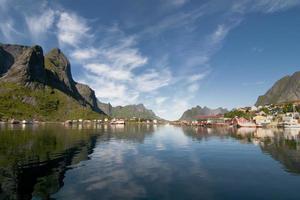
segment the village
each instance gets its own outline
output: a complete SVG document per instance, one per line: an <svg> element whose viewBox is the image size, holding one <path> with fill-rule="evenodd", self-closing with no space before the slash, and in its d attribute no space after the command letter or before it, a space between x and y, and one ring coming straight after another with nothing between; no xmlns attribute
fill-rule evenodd
<svg viewBox="0 0 300 200"><path fill-rule="evenodd" d="M152 124L160 124L164 123L164 121L155 119L146 119L136 118L134 117L129 119L121 118L110 118L106 117L108 118L98 119L91 119L93 120L87 119L70 119L63 122L47 122L41 121L34 119L33 120L29 119L19 120L15 119L11 119L4 121L5 120L0 120L0 124L13 124L17 125L20 124L24 125L37 124L54 123L58 123L62 124L66 126L73 125L79 125L98 124L103 124L120 125L124 125L128 123L133 123Z"/></svg>
<svg viewBox="0 0 300 200"><path fill-rule="evenodd" d="M177 125L200 126L208 127L221 126L249 127L282 128L300 128L300 113L299 115L300 107L300 101L295 102L278 104L275 105L271 104L272 105L246 107L238 108L234 109L228 113L215 115L201 115L193 117L193 120L186 120L176 121L171 124Z"/></svg>

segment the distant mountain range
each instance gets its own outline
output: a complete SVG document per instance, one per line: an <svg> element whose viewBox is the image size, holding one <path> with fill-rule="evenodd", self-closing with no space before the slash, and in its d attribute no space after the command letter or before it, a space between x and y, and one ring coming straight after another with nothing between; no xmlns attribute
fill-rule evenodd
<svg viewBox="0 0 300 200"><path fill-rule="evenodd" d="M153 111L148 109L142 104L133 105L119 106L114 107L109 104L98 102L99 107L108 115L114 118L122 118L129 119L133 118L148 119L160 119Z"/></svg>
<svg viewBox="0 0 300 200"><path fill-rule="evenodd" d="M300 71L299 71L290 76L286 76L277 81L266 93L265 95L260 96L255 104L257 106L272 104L285 103L287 102L298 101L300 100Z"/></svg>
<svg viewBox="0 0 300 200"><path fill-rule="evenodd" d="M181 117L180 120L191 120L195 119L196 116L205 115L212 115L223 114L227 112L228 112L228 110L223 108L211 109L207 107L203 107L203 108L199 106L195 106L197 107L194 107L185 111Z"/></svg>
<svg viewBox="0 0 300 200"><path fill-rule="evenodd" d="M32 47L19 45L0 44L0 118L13 118L24 119L33 118L41 120L56 121L69 119L88 118L102 118L106 116L130 118L133 117L152 119L157 118L153 111L146 109L142 104L136 105L122 106L113 107L109 104L103 103L96 98L95 93L89 86L76 82L72 79L70 62L60 49L54 48L44 56L43 49L39 46Z"/></svg>

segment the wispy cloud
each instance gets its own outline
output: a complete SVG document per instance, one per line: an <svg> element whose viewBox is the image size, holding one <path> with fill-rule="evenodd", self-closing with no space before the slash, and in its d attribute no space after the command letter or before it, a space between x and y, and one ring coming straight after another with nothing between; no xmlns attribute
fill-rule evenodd
<svg viewBox="0 0 300 200"><path fill-rule="evenodd" d="M43 10L43 13L40 13L32 15L25 15L25 20L30 33L33 38L37 41L38 41L42 38L41 37L45 38L47 35L46 35L52 27L54 23L55 17L55 12L51 9L47 9L49 10Z"/></svg>
<svg viewBox="0 0 300 200"><path fill-rule="evenodd" d="M13 41L17 38L23 35L22 34L22 33L18 31L16 27L15 28L15 23L13 19L9 18L6 19L1 21L3 22L0 23L0 29L1 33L6 41L11 42L9 41Z"/></svg>
<svg viewBox="0 0 300 200"><path fill-rule="evenodd" d="M192 75L189 77L188 82L193 82L191 83L198 81L199 81L205 78L210 72L209 71L205 71L205 72Z"/></svg>
<svg viewBox="0 0 300 200"><path fill-rule="evenodd" d="M159 105L160 105L165 102L165 101L169 98L160 96L155 98L155 103Z"/></svg>
<svg viewBox="0 0 300 200"><path fill-rule="evenodd" d="M188 0L162 0L165 1L170 4L174 6L182 6L190 1Z"/></svg>
<svg viewBox="0 0 300 200"><path fill-rule="evenodd" d="M199 84L195 83L190 85L187 87L187 90L191 93L192 93L196 92L199 88Z"/></svg>
<svg viewBox="0 0 300 200"><path fill-rule="evenodd" d="M142 92L151 92L163 87L164 87L170 84L172 76L170 71L167 69L161 70L163 71L158 71L154 69L147 71L143 74L137 77L136 78L136 85L138 90Z"/></svg>
<svg viewBox="0 0 300 200"><path fill-rule="evenodd" d="M83 18L73 13L65 12L61 12L59 15L59 20L57 24L58 33L57 34L58 40L60 45L69 45L75 47L76 47L81 44L88 39L89 39L93 36L89 33L90 29L90 28L87 24L86 20Z"/></svg>
<svg viewBox="0 0 300 200"><path fill-rule="evenodd" d="M193 28L191 27L195 26L195 23L204 15L205 11L204 6L189 12L181 12L170 15L163 18L156 23L152 25L150 25L139 34L143 35L146 34L150 36L157 36L157 35L170 30L184 27L188 27L191 31Z"/></svg>
<svg viewBox="0 0 300 200"><path fill-rule="evenodd" d="M235 1L232 5L232 10L237 12L244 13L254 12L271 13L286 10L293 7L298 6L300 5L300 1L298 0L238 0L240 1Z"/></svg>
<svg viewBox="0 0 300 200"><path fill-rule="evenodd" d="M109 32L109 37L94 44L87 48L79 42L70 52L71 57L83 67L86 71L86 75L83 81L89 83L96 91L97 96L103 101L108 101L115 105L123 105L129 102L129 99L134 104L137 100L141 93L153 92L170 84L172 77L170 70L164 66L160 66L160 69L149 66L148 62L149 58L143 55L137 47L137 39L135 36L125 35L118 27L114 26L112 27L108 27L106 31ZM85 23L85 30L91 30L87 23ZM135 72L137 68L142 68L139 72ZM80 20L85 22L88 20ZM76 28L75 35L78 30ZM147 70L143 68L147 66ZM79 17L75 17L77 20Z"/></svg>
<svg viewBox="0 0 300 200"><path fill-rule="evenodd" d="M259 11L270 13L285 10L290 8L296 6L300 5L300 1L298 0L256 0L256 2L253 7L255 9Z"/></svg>

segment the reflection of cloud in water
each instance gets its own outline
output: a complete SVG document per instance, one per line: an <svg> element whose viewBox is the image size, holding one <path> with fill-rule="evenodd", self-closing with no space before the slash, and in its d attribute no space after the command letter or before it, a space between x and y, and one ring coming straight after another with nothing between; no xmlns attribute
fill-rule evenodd
<svg viewBox="0 0 300 200"><path fill-rule="evenodd" d="M182 133L181 129L158 127L154 135L143 143L134 142L113 136L110 140L99 140L94 152L91 156L91 160L87 161L83 168L77 168L68 172L71 173L68 177L77 176L78 180L67 180L62 192L58 193L57 197L64 198L59 194L68 194L68 197L77 197L78 191L73 187L85 188L86 192L81 193L79 196L84 199L93 198L95 194L101 194L101 198L106 199L121 199L144 198L151 192L161 194L160 198L170 198L168 191L174 189L170 186L175 183L185 187L186 192L190 195L199 193L198 184L190 184L189 180L195 179L199 184L203 181L209 181L209 175L201 165L201 161L198 153L182 151L189 143L189 139ZM205 196L212 196L208 185L203 185L201 192ZM157 151L163 147L164 151ZM188 171L183 170L188 166ZM177 150L182 153L176 154ZM184 157L185 162L181 162Z"/></svg>
<svg viewBox="0 0 300 200"><path fill-rule="evenodd" d="M158 150L161 150L161 147L163 147L167 145L172 145L173 147L180 148L185 148L188 146L189 142L189 138L186 137L183 133L181 129L176 127L172 127L168 126L169 127L162 127L162 128L157 130L153 138L154 142L155 142L157 147L158 147Z"/></svg>

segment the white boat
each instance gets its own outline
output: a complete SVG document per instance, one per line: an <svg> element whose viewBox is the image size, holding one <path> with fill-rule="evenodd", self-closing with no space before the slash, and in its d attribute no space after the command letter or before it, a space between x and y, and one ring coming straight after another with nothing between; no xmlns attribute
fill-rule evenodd
<svg viewBox="0 0 300 200"><path fill-rule="evenodd" d="M294 119L294 117L284 117L283 127L286 128L300 128L300 124L299 124L298 120Z"/></svg>
<svg viewBox="0 0 300 200"><path fill-rule="evenodd" d="M238 127L251 127L256 128L257 126L255 123L244 118L235 118L234 120L234 124Z"/></svg>
<svg viewBox="0 0 300 200"><path fill-rule="evenodd" d="M297 118L296 120L296 116L297 114L299 115L298 113L294 112L287 115L288 116L283 117L283 127L286 128L300 128L300 124L298 120Z"/></svg>
<svg viewBox="0 0 300 200"><path fill-rule="evenodd" d="M33 122L29 120L22 120L22 122L20 123L25 124L33 124Z"/></svg>
<svg viewBox="0 0 300 200"><path fill-rule="evenodd" d="M289 129L295 128L300 129L300 124L284 124L284 128Z"/></svg>
<svg viewBox="0 0 300 200"><path fill-rule="evenodd" d="M112 119L111 124L125 124L125 120L113 120Z"/></svg>

